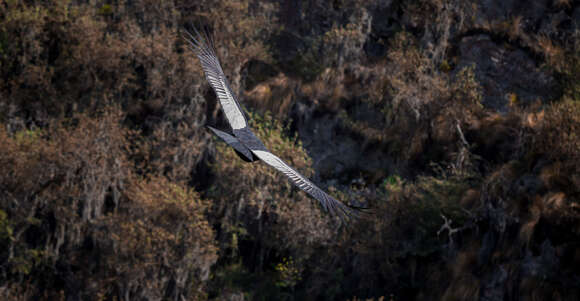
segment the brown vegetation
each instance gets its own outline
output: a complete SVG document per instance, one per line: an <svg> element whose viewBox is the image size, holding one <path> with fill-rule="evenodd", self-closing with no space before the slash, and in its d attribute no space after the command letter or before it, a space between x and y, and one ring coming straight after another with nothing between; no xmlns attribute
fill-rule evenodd
<svg viewBox="0 0 580 301"><path fill-rule="evenodd" d="M578 281L580 222L580 55L577 22L568 22L580 9L575 1L551 1L540 19L526 9L516 14L494 14L503 8L456 0L378 1L122 1L0 1L0 300L319 300L578 300ZM218 55L234 89L248 109L249 122L269 149L342 201L369 207L354 224L340 225L305 194L293 188L285 177L261 162L247 163L203 128L206 123L226 128L221 110L195 59L179 36L180 28L203 24L215 36ZM524 96L520 84L541 85L555 80L551 93ZM514 72L508 76L533 82L500 83L502 95L489 85L505 79L497 70ZM466 45L490 61L467 61L462 49ZM491 96L506 102L505 112L483 101ZM532 70L539 78L531 78L519 70ZM516 69L522 60L532 69ZM469 39L483 35L489 40Z"/></svg>

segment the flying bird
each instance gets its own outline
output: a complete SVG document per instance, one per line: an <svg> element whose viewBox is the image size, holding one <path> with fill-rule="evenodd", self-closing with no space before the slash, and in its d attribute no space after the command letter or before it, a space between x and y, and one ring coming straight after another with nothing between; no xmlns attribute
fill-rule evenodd
<svg viewBox="0 0 580 301"><path fill-rule="evenodd" d="M247 120L239 103L229 84L218 59L211 36L207 32L203 36L195 29L195 36L186 30L184 37L189 44L189 48L195 53L199 60L208 82L215 92L231 128L231 134L208 126L211 131L235 150L239 157L248 162L261 160L287 176L292 183L315 199L319 201L324 210L333 215L338 215L344 221L356 216L356 211L332 197L267 149L259 138L250 130Z"/></svg>

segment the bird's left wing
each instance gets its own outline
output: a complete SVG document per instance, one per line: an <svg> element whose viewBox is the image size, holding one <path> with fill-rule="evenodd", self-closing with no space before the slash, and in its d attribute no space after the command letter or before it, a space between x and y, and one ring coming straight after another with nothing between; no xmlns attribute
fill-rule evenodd
<svg viewBox="0 0 580 301"><path fill-rule="evenodd" d="M251 161L253 161L253 156L249 149L245 146L235 137L225 132L219 130L210 126L205 126L208 128L217 136L220 138L230 146L240 153L245 157L244 160Z"/></svg>
<svg viewBox="0 0 580 301"><path fill-rule="evenodd" d="M190 48L196 55L199 59L207 79L217 96L223 109L230 126L235 130L241 129L247 127L247 122L242 110L235 96L230 87L227 79L222 69L216 54L211 37L207 33L204 38L200 33L196 31L196 37L187 31L185 31L186 35L185 38L189 43Z"/></svg>
<svg viewBox="0 0 580 301"><path fill-rule="evenodd" d="M333 215L337 215L344 221L355 216L357 213L350 208L326 193L305 177L285 163L283 160L266 150L252 150L253 153L264 162L286 175L295 185L319 201L323 209Z"/></svg>

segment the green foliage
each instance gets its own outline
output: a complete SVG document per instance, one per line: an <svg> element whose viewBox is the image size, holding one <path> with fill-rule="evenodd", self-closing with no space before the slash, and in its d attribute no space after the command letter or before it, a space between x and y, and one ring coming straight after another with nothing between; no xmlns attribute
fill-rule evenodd
<svg viewBox="0 0 580 301"><path fill-rule="evenodd" d="M234 262L224 266L219 266L213 274L214 278L211 282L218 296L228 296L228 293L232 295L241 296L250 300L293 300L290 288L284 286L280 286L278 280L279 274L276 270L257 273L250 270L240 262Z"/></svg>
<svg viewBox="0 0 580 301"><path fill-rule="evenodd" d="M408 256L408 252L415 256L427 256L440 250L442 246L438 238L438 232L442 224L441 214L453 220L456 226L461 227L468 218L459 201L471 186L462 178L451 178L421 177L414 183L406 183L397 179L394 184L388 184L383 192L387 201L380 207L386 210L393 210L397 212L393 219L408 220L397 226L389 224L388 227L396 227L387 232L394 234L400 231L406 235L398 238L411 244L413 248L394 250L392 256Z"/></svg>
<svg viewBox="0 0 580 301"><path fill-rule="evenodd" d="M462 69L457 73L456 80L453 84L453 89L457 92L456 96L458 100L472 103L476 104L481 107L482 93L482 88L475 77L475 65L471 65Z"/></svg>
<svg viewBox="0 0 580 301"><path fill-rule="evenodd" d="M98 13L98 14L106 16L106 15L110 15L113 14L113 8L111 4L104 4L99 8Z"/></svg>
<svg viewBox="0 0 580 301"><path fill-rule="evenodd" d="M317 76L321 74L324 69L324 65L322 65L317 55L315 55L316 51L311 49L310 51L296 55L287 64L292 67L293 71L298 77L302 78L306 81L313 81Z"/></svg>
<svg viewBox="0 0 580 301"><path fill-rule="evenodd" d="M401 187L402 180L400 176L396 175L391 175L383 181L383 187L388 190L398 189L397 188L397 187Z"/></svg>
<svg viewBox="0 0 580 301"><path fill-rule="evenodd" d="M47 253L45 250L37 249L26 249L23 253L13 257L8 261L12 266L13 271L17 274L28 275L44 261L46 260Z"/></svg>
<svg viewBox="0 0 580 301"><path fill-rule="evenodd" d="M15 134L14 136L16 143L21 144L32 144L36 142L39 138L41 134L41 130L31 130L27 129L27 130L20 131L16 133Z"/></svg>
<svg viewBox="0 0 580 301"><path fill-rule="evenodd" d="M301 279L301 273L299 265L297 265L292 257L288 258L284 257L281 262L276 265L275 269L278 273L278 280L276 283L277 286L285 288L291 288L295 286Z"/></svg>
<svg viewBox="0 0 580 301"><path fill-rule="evenodd" d="M10 221L5 211L1 210L0 211L0 240L5 241L5 240L10 241L14 240L14 231L10 224Z"/></svg>
<svg viewBox="0 0 580 301"><path fill-rule="evenodd" d="M446 73L451 71L453 69L447 60L443 60L440 65L439 68L441 71L446 72Z"/></svg>
<svg viewBox="0 0 580 301"><path fill-rule="evenodd" d="M235 262L237 263L232 263L226 266L220 267L213 273L213 277L212 281L216 282L215 287L219 287L221 289L235 289L244 290L252 284L256 280L253 276L251 272L240 262Z"/></svg>

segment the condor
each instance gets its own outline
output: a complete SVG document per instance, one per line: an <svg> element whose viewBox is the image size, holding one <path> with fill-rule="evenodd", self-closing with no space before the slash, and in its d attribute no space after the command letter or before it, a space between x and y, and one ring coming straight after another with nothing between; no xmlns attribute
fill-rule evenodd
<svg viewBox="0 0 580 301"><path fill-rule="evenodd" d="M203 70L210 85L214 90L232 130L231 134L208 126L211 131L233 148L242 159L249 162L260 160L273 167L288 177L292 183L320 202L323 209L333 215L338 215L344 221L356 216L356 211L332 197L318 187L275 155L271 153L249 128L246 118L231 88L218 60L213 42L209 34L202 35L196 30L194 35L187 31L185 38L188 42L191 49L199 59Z"/></svg>

